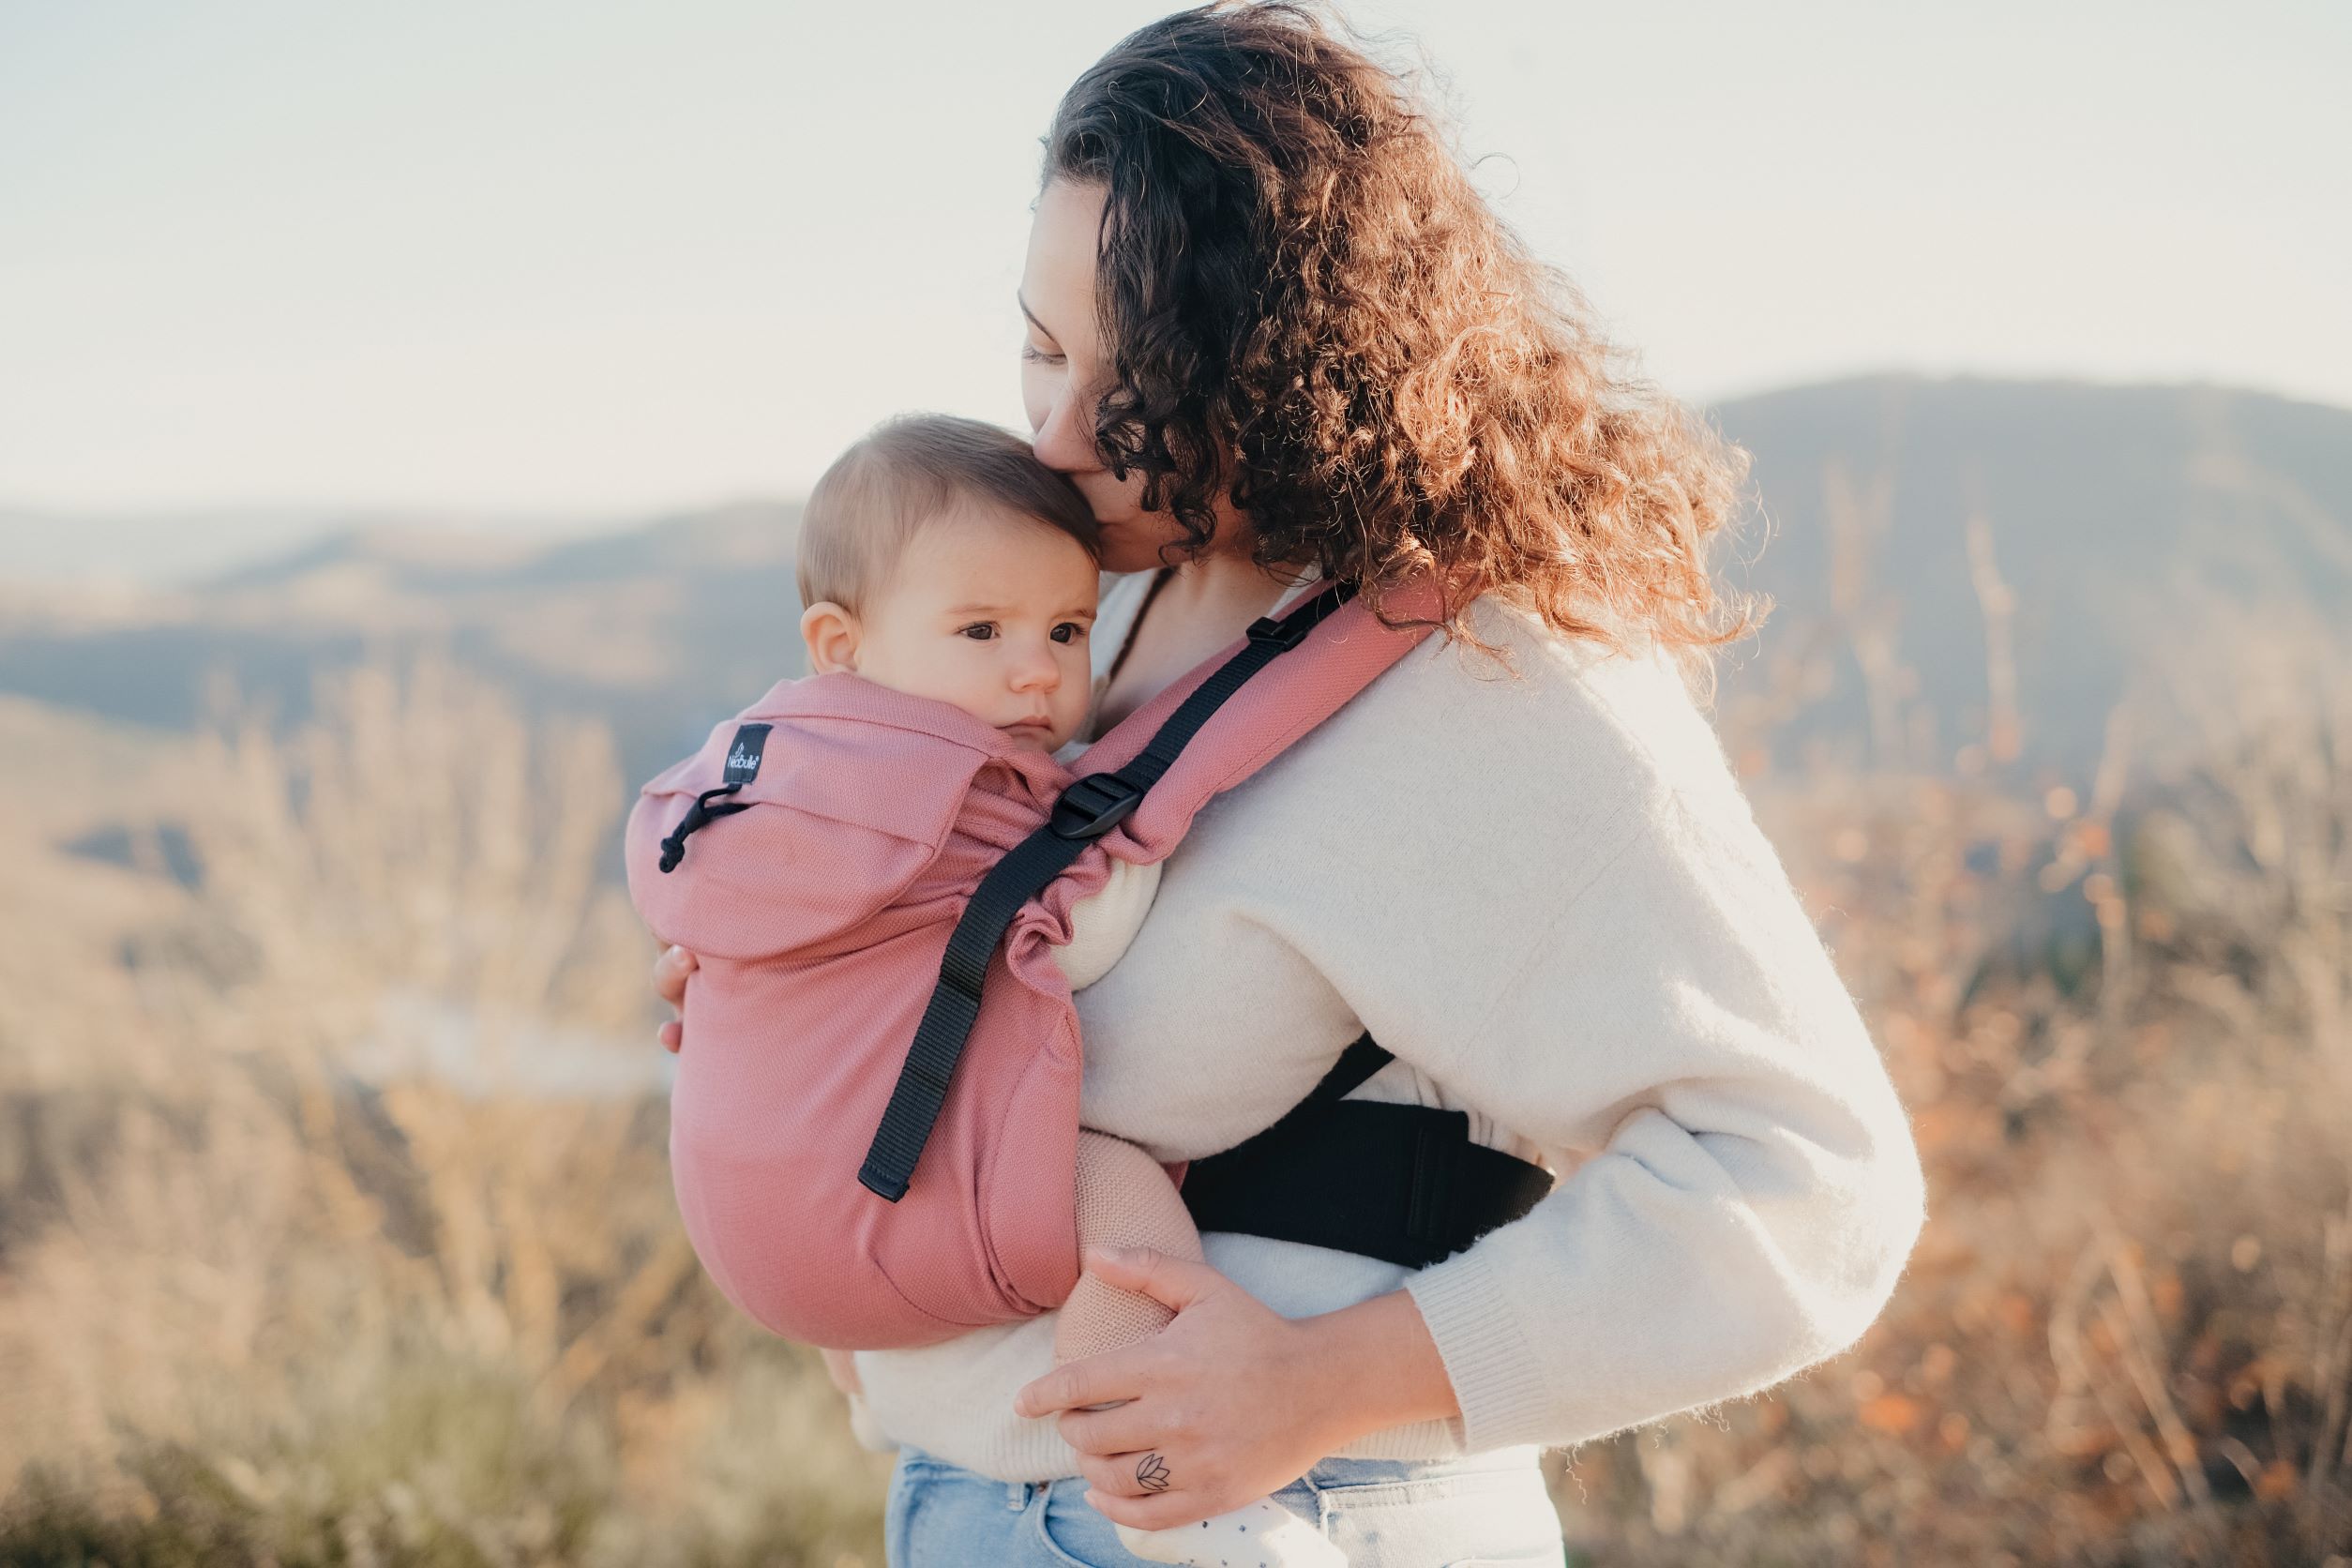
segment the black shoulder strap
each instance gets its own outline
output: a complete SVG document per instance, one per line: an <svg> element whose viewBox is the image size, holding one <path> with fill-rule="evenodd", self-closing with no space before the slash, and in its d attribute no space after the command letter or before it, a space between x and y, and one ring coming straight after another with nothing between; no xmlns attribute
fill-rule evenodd
<svg viewBox="0 0 2352 1568"><path fill-rule="evenodd" d="M1319 1108L1339 1100L1370 1078L1393 1060L1392 1054L1377 1044L1368 1031L1350 1043L1310 1093L1281 1119L1259 1136L1272 1138L1281 1136L1286 1124L1304 1120Z"/></svg>
<svg viewBox="0 0 2352 1568"><path fill-rule="evenodd" d="M1317 625L1353 596L1353 585L1343 581L1319 592L1278 620L1261 617L1247 629L1247 645L1219 668L1180 704L1139 754L1120 770L1080 776L1057 799L1048 822L1007 852L984 877L952 933L933 991L858 1176L861 1184L894 1203L903 1197L939 1116L980 1006L984 978L993 953L1018 912L1078 857L1086 845L1131 814L1212 715L1251 677L1279 655L1296 647Z"/></svg>

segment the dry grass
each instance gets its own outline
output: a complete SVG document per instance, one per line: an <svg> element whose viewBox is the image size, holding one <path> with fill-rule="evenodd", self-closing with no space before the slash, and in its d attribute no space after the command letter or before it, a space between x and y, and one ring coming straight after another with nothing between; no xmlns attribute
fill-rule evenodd
<svg viewBox="0 0 2352 1568"><path fill-rule="evenodd" d="M1811 766L1802 778L1773 776L1759 736L1733 736L1760 810L1863 1006L1910 1109L1930 1178L1930 1222L1890 1309L1855 1350L1765 1396L1555 1457L1570 1539L1611 1565L1892 1562L2352 1565L2352 678L2340 635L2284 614L2237 619L2214 612L2109 720L2103 761L2088 790L2029 783L1979 746L1963 754L1975 776ZM1883 656L1862 669L1887 691L1878 733L1911 734L1899 666ZM1798 670L1779 688L1819 688Z"/></svg>
<svg viewBox="0 0 2352 1568"><path fill-rule="evenodd" d="M671 1210L657 1086L611 1089L654 1062L643 939L599 867L612 852L620 783L593 727L526 727L490 692L429 667L400 679L367 671L324 693L317 722L288 737L242 722L197 744L0 708L0 1559L55 1563L875 1563L884 1462L855 1449L814 1357L749 1332L700 1279ZM1553 1457L1565 1529L1590 1560L1620 1564L1889 1562L2352 1563L2352 679L2328 632L2272 620L2201 638L2110 725L2107 764L2078 796L2009 766L2020 715L1957 776L1907 766L1904 671L1883 626L1865 639L1879 752L1872 767L1755 774L1750 786L1897 1073L1930 1168L1932 1221L1890 1312L1855 1351L1769 1395ZM181 823L203 876L180 887L152 834L121 868L60 852L72 837L123 820ZM75 756L98 782L70 794L31 755Z"/></svg>
<svg viewBox="0 0 2352 1568"><path fill-rule="evenodd" d="M281 744L257 724L192 746L184 737L142 737L177 759L161 815L183 824L203 875L194 888L21 845L0 967L0 1472L20 1478L0 1535L8 1561L802 1562L875 1561L882 1464L854 1447L814 1357L748 1332L703 1285L673 1218L653 1075L626 1093L598 1093L597 1055L651 1065L645 939L598 868L611 851L621 791L606 745L591 727L554 725L534 736L492 694L429 667L400 682L368 671L326 692L322 722ZM52 919L71 887L140 888L137 916L114 929ZM456 1019L469 1074L435 1073ZM120 918L121 897L75 904ZM550 1067L585 1087L550 1089Z"/></svg>

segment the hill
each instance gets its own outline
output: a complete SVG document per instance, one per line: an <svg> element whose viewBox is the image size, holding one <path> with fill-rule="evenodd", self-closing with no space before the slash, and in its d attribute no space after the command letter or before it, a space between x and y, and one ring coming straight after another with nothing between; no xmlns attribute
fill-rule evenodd
<svg viewBox="0 0 2352 1568"><path fill-rule="evenodd" d="M2006 601L2022 765L2080 775L2094 760L2106 712L2149 658L2178 642L2180 626L2228 602L2352 626L2352 412L2211 386L2129 386L1882 376L1802 387L1720 404L1711 416L1753 456L1757 509L1727 575L1778 605L1761 635L1726 656L1720 699L1728 723L1755 716L1777 749L1825 746L1934 770L1989 732L1986 594ZM613 725L630 776L646 776L799 662L792 562L795 505L751 504L650 520L640 527L550 544L372 524L323 536L185 588L98 594L53 585L0 587L0 693L167 730L196 722L220 681L298 716L317 671L431 645L511 686L534 712L593 715Z"/></svg>
<svg viewBox="0 0 2352 1568"><path fill-rule="evenodd" d="M1771 594L1780 607L1766 633L1724 681L1726 703L1759 698L1763 667L1809 644L1832 650L1829 691L1778 732L1780 744L1872 737L1880 760L1932 763L1988 731L1985 591L1995 578L2007 592L2023 755L2076 773L2094 759L2104 716L2140 667L2179 641L2180 630L2230 603L2352 626L2352 411L2209 386L2130 386L1879 376L1802 387L1727 403L1713 411L1721 429L1754 454L1753 489L1762 501L1731 579ZM1911 716L1933 720L1936 736L1885 735L1887 701L1875 726L1862 663L1876 657Z"/></svg>

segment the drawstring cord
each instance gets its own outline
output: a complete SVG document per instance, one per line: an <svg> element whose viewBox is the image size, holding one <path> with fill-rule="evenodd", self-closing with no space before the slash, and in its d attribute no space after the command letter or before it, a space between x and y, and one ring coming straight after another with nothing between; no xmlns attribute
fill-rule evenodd
<svg viewBox="0 0 2352 1568"><path fill-rule="evenodd" d="M664 874L673 871L683 858L686 838L716 819L748 809L751 802L731 802L714 806L713 802L738 792L745 786L739 782L716 787L699 795L671 836L662 841L659 868Z"/></svg>

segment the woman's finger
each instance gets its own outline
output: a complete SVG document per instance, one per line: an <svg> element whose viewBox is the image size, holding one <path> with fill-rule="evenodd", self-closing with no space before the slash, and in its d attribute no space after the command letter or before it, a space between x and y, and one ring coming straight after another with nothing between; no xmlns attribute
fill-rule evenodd
<svg viewBox="0 0 2352 1568"><path fill-rule="evenodd" d="M687 978L698 965L697 956L682 946L671 945L663 951L655 963L653 975L655 988L663 1000L674 1007L682 1004Z"/></svg>
<svg viewBox="0 0 2352 1568"><path fill-rule="evenodd" d="M1017 1416L1035 1418L1076 1407L1132 1400L1143 1392L1138 1347L1128 1346L1062 1364L1017 1391L1013 1408Z"/></svg>
<svg viewBox="0 0 2352 1568"><path fill-rule="evenodd" d="M673 1008L681 1008L688 977L698 966L697 957L685 947L673 944L666 947L656 959L653 971L653 982L658 995ZM658 1041L666 1050L675 1053L682 1048L683 1029L681 1020L673 1018L662 1024L657 1033Z"/></svg>
<svg viewBox="0 0 2352 1568"><path fill-rule="evenodd" d="M1177 1488L1180 1481L1178 1468L1164 1449L1150 1448L1108 1455L1080 1454L1078 1460L1080 1473L1095 1492L1114 1498L1141 1499L1162 1496Z"/></svg>
<svg viewBox="0 0 2352 1568"><path fill-rule="evenodd" d="M1153 1417L1143 1402L1131 1400L1108 1410L1069 1410L1058 1416L1057 1428L1063 1440L1081 1455L1112 1455L1148 1449L1169 1437L1164 1422Z"/></svg>
<svg viewBox="0 0 2352 1568"><path fill-rule="evenodd" d="M1233 1288L1230 1278L1204 1260L1183 1259L1147 1247L1115 1247L1089 1246L1082 1260L1087 1270L1114 1289L1147 1296L1181 1313L1217 1292Z"/></svg>

